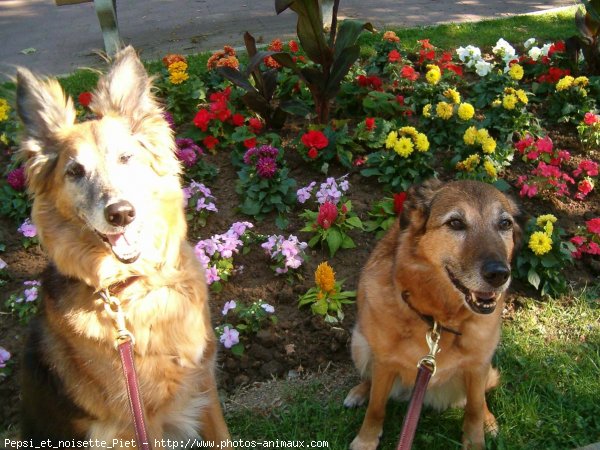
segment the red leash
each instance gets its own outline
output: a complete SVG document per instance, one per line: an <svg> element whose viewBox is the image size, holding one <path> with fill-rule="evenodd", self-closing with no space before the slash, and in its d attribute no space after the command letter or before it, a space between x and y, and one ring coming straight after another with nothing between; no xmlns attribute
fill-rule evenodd
<svg viewBox="0 0 600 450"><path fill-rule="evenodd" d="M436 368L435 355L440 351L438 345L441 335L438 329L438 323L434 322L433 328L427 333L426 338L429 349L429 354L422 358L417 365L418 369L416 380L411 395L409 406L403 422L401 434L396 450L410 450L412 445L416 430L419 420L424 398L428 384L431 378L435 374Z"/></svg>
<svg viewBox="0 0 600 450"><path fill-rule="evenodd" d="M129 403L136 439L137 447L141 450L151 450L151 446L146 427L142 398L139 391L139 385L135 368L133 353L134 338L130 331L126 329L125 317L118 299L105 290L99 293L105 303L105 309L109 315L114 320L117 331L117 346L124 374Z"/></svg>

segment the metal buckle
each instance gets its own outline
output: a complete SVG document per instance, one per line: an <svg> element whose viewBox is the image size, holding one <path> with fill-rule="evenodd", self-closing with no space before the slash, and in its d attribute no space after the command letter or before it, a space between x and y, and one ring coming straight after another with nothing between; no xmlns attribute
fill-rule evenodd
<svg viewBox="0 0 600 450"><path fill-rule="evenodd" d="M435 375L437 367L435 357L437 353L441 350L439 347L439 341L441 337L441 331L437 322L435 321L432 329L426 333L426 341L429 348L429 353L420 360L417 366L419 368L424 365L428 367L432 372L432 377Z"/></svg>
<svg viewBox="0 0 600 450"><path fill-rule="evenodd" d="M118 298L111 296L106 288L98 293L104 302L104 308L107 313L113 320L117 333L115 345L117 348L120 343L131 341L132 345L135 345L135 339L132 333L127 328L125 319L125 315L121 307L121 304Z"/></svg>

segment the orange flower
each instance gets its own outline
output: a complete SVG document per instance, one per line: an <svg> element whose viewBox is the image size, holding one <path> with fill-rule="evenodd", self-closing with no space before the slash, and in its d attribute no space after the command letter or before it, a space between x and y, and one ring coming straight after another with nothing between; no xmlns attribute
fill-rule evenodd
<svg viewBox="0 0 600 450"><path fill-rule="evenodd" d="M239 65L239 63L238 59L234 56L227 56L227 57L219 59L216 64L216 67L229 67L234 69L238 69Z"/></svg>
<svg viewBox="0 0 600 450"><path fill-rule="evenodd" d="M226 45L225 44L224 49L225 54L229 55L230 56L236 56L236 53L234 48L230 46Z"/></svg>
<svg viewBox="0 0 600 450"><path fill-rule="evenodd" d="M400 38L398 37L394 31L386 31L383 35L383 40L390 42L400 42Z"/></svg>
<svg viewBox="0 0 600 450"><path fill-rule="evenodd" d="M236 69L239 67L239 62L236 57L236 53L234 48L226 45L222 51L221 50L217 51L211 55L207 62L207 69L210 70L214 69L217 67L230 67Z"/></svg>
<svg viewBox="0 0 600 450"><path fill-rule="evenodd" d="M268 48L268 50L272 51L281 52L283 49L283 44L281 40L279 39L273 39L269 45Z"/></svg>
<svg viewBox="0 0 600 450"><path fill-rule="evenodd" d="M172 64L176 62L183 62L187 64L187 60L183 55L179 54L168 54L164 57L163 57L162 61L165 67L169 67Z"/></svg>
<svg viewBox="0 0 600 450"><path fill-rule="evenodd" d="M281 67L281 65L271 56L267 56L269 57L265 57L263 61L266 66L270 68L276 69Z"/></svg>
<svg viewBox="0 0 600 450"><path fill-rule="evenodd" d="M335 288L335 274L332 267L326 262L321 262L318 266L315 272L315 283L323 292L327 293L331 293Z"/></svg>

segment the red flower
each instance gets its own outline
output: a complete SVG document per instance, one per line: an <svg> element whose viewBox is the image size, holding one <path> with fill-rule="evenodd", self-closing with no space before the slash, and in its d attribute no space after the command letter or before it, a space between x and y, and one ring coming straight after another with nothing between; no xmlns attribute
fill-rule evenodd
<svg viewBox="0 0 600 450"><path fill-rule="evenodd" d="M432 44L429 41L429 39L425 39L421 40L416 41L419 42L421 45L422 49L424 49L429 50L434 48Z"/></svg>
<svg viewBox="0 0 600 450"><path fill-rule="evenodd" d="M280 65L272 56L268 56L263 59L264 64L268 67L273 69L277 69L281 67L281 63Z"/></svg>
<svg viewBox="0 0 600 450"><path fill-rule="evenodd" d="M578 192L579 193L575 194L575 199L582 200L594 189L594 185L587 179L582 179L578 184Z"/></svg>
<svg viewBox="0 0 600 450"><path fill-rule="evenodd" d="M406 65L402 68L400 73L401 77L402 77L411 81L416 81L419 77L419 73L415 71L415 69L411 66Z"/></svg>
<svg viewBox="0 0 600 450"><path fill-rule="evenodd" d="M556 42L550 46L548 53L548 57L552 57L553 54L558 52L559 53L564 52L566 47L564 41L558 41Z"/></svg>
<svg viewBox="0 0 600 450"><path fill-rule="evenodd" d="M598 116L590 112L586 112L584 116L584 122L585 124L590 126L596 124L594 123L600 122L600 116Z"/></svg>
<svg viewBox="0 0 600 450"><path fill-rule="evenodd" d="M357 82L359 86L363 87L367 87L369 85L369 81L367 77L364 75L359 75L357 78Z"/></svg>
<svg viewBox="0 0 600 450"><path fill-rule="evenodd" d="M277 52L281 52L283 49L283 44L281 40L279 39L273 39L269 45L268 48L268 50Z"/></svg>
<svg viewBox="0 0 600 450"><path fill-rule="evenodd" d="M338 212L336 205L330 202L325 202L320 206L317 219L318 224L324 229L330 228L337 218Z"/></svg>
<svg viewBox="0 0 600 450"><path fill-rule="evenodd" d="M394 194L393 196L394 206L394 210L398 216L401 214L403 210L404 203L407 197L407 193L405 192L400 192L402 193Z"/></svg>
<svg viewBox="0 0 600 450"><path fill-rule="evenodd" d="M375 119L373 118L366 118L365 121L365 129L369 131L372 131L375 127Z"/></svg>
<svg viewBox="0 0 600 450"><path fill-rule="evenodd" d="M289 48L291 52L295 53L299 51L298 43L296 41L292 40L290 40L288 44Z"/></svg>
<svg viewBox="0 0 600 450"><path fill-rule="evenodd" d="M457 75L459 76L463 76L463 71L462 67L451 63L447 63L443 65L442 64L442 68L453 72Z"/></svg>
<svg viewBox="0 0 600 450"><path fill-rule="evenodd" d="M233 125L237 127L243 125L245 121L245 117L241 114L237 113L232 116L232 121Z"/></svg>
<svg viewBox="0 0 600 450"><path fill-rule="evenodd" d="M600 217L589 220L587 221L586 222L586 227L589 232L596 234L600 236Z"/></svg>
<svg viewBox="0 0 600 450"><path fill-rule="evenodd" d="M396 101L401 105L403 106L405 104L405 100L404 96L400 95L397 95L396 97Z"/></svg>
<svg viewBox="0 0 600 450"><path fill-rule="evenodd" d="M388 62L393 63L400 61L402 58L401 54L396 50L395 49L391 51L390 51L388 55Z"/></svg>
<svg viewBox="0 0 600 450"><path fill-rule="evenodd" d="M329 143L328 139L323 132L316 130L311 130L304 134L301 139L302 142L305 146L310 148L313 147L317 149L322 149L326 147Z"/></svg>
<svg viewBox="0 0 600 450"><path fill-rule="evenodd" d="M18 191L24 191L26 183L25 172L23 167L20 167L13 170L7 174L7 181L10 186L14 189Z"/></svg>
<svg viewBox="0 0 600 450"><path fill-rule="evenodd" d="M93 97L91 92L83 92L79 94L78 99L79 103L84 107L88 107L91 102Z"/></svg>
<svg viewBox="0 0 600 450"><path fill-rule="evenodd" d="M203 143L205 147L209 150L212 150L219 142L217 138L213 136L209 135L203 139Z"/></svg>
<svg viewBox="0 0 600 450"><path fill-rule="evenodd" d="M263 127L263 124L261 120L257 118L250 118L248 122L249 125L252 129L253 133L258 134L259 134Z"/></svg>
<svg viewBox="0 0 600 450"><path fill-rule="evenodd" d="M440 60L442 62L447 63L451 61L452 59L452 53L447 51L443 52L441 57Z"/></svg>
<svg viewBox="0 0 600 450"><path fill-rule="evenodd" d="M256 137L252 137L243 141L244 146L249 149L255 147L257 142Z"/></svg>
<svg viewBox="0 0 600 450"><path fill-rule="evenodd" d="M212 93L209 97L210 102L221 102L229 100L229 99L231 92L231 87L227 87L227 88L220 92L216 92Z"/></svg>
<svg viewBox="0 0 600 450"><path fill-rule="evenodd" d="M211 113L204 109L200 109L196 115L193 120L194 125L199 128L203 131L206 132L210 121L213 117Z"/></svg>
<svg viewBox="0 0 600 450"><path fill-rule="evenodd" d="M374 90L381 90L382 84L383 84L382 80L378 77L373 75L368 77L369 83Z"/></svg>
<svg viewBox="0 0 600 450"><path fill-rule="evenodd" d="M318 152L316 148L315 147L311 147L307 154L307 156L311 159L316 159L318 156Z"/></svg>

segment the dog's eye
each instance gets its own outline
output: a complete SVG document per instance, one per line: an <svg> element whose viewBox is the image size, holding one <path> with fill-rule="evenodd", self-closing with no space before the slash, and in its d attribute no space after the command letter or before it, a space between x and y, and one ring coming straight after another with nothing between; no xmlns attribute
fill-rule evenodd
<svg viewBox="0 0 600 450"><path fill-rule="evenodd" d="M124 154L119 157L119 162L122 164L127 164L130 160L132 157L132 155L130 154Z"/></svg>
<svg viewBox="0 0 600 450"><path fill-rule="evenodd" d="M75 179L79 179L83 177L85 174L85 169L83 165L79 163L73 162L71 163L70 163L66 170L66 175L70 177Z"/></svg>
<svg viewBox="0 0 600 450"><path fill-rule="evenodd" d="M461 231L466 229L466 225L462 220L457 218L453 218L447 222L448 227L456 231Z"/></svg>
<svg viewBox="0 0 600 450"><path fill-rule="evenodd" d="M499 229L503 231L507 231L511 229L513 225L513 222L509 219L502 219L499 224Z"/></svg>

